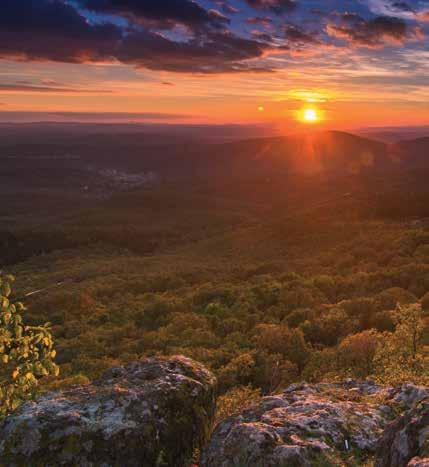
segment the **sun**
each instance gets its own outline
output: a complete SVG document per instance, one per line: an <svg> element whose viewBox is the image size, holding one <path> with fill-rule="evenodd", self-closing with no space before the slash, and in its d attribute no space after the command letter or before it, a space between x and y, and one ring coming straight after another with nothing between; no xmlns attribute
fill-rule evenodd
<svg viewBox="0 0 429 467"><path fill-rule="evenodd" d="M303 110L302 118L304 122L309 123L314 123L320 120L317 112L314 108L307 108Z"/></svg>

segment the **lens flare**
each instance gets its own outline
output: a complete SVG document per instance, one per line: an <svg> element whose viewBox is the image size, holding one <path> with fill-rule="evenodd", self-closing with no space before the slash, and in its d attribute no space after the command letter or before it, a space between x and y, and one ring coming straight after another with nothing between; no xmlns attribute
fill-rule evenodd
<svg viewBox="0 0 429 467"><path fill-rule="evenodd" d="M312 108L308 108L303 110L303 119L305 122L312 123L317 122L319 119L318 115L316 110Z"/></svg>

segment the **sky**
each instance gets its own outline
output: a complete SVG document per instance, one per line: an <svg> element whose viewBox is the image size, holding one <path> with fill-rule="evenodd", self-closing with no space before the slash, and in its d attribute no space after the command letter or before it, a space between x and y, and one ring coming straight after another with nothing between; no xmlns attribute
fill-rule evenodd
<svg viewBox="0 0 429 467"><path fill-rule="evenodd" d="M429 125L429 0L27 0L0 0L0 121L61 120L145 121L168 123L260 123L287 129L306 124L343 128L369 126Z"/></svg>

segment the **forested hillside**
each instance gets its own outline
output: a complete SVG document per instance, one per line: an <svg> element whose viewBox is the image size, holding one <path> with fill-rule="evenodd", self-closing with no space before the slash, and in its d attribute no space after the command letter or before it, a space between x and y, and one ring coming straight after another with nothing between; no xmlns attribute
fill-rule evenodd
<svg viewBox="0 0 429 467"><path fill-rule="evenodd" d="M388 172L384 174L350 175L346 177L294 176L255 177L239 180L220 178L182 183L165 183L117 194L87 206L78 205L66 212L50 211L50 221L38 222L37 213L28 211L26 226L3 228L1 253L8 261L7 271L17 275L16 295L28 304L27 320L33 323L52 322L61 379L47 378L45 386L66 385L96 377L106 368L145 356L183 354L206 364L219 378L221 393L240 399L244 385L268 394L298 380L332 380L349 376L362 378L370 376L382 382L427 381L429 333L429 251L428 192L421 173ZM2 206L3 215L13 219L13 205ZM254 397L252 389L246 389L245 397Z"/></svg>

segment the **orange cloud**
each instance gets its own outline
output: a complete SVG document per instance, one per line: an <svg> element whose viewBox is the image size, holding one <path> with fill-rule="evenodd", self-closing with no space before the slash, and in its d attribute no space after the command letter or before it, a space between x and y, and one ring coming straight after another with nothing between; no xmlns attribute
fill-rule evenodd
<svg viewBox="0 0 429 467"><path fill-rule="evenodd" d="M417 14L417 19L423 22L429 22L429 10Z"/></svg>
<svg viewBox="0 0 429 467"><path fill-rule="evenodd" d="M423 30L419 27L410 27L404 20L397 18L385 16L379 16L370 20L366 20L355 14L346 13L341 15L339 24L333 23L329 23L326 28L327 33L333 37L345 40L357 47L362 47L375 48L384 46L386 44L403 44L410 40L421 40L424 36Z"/></svg>

